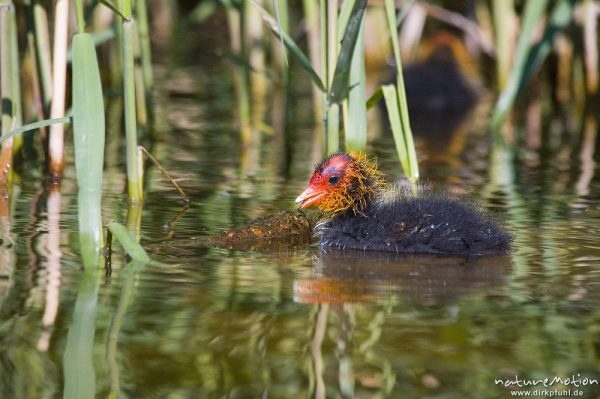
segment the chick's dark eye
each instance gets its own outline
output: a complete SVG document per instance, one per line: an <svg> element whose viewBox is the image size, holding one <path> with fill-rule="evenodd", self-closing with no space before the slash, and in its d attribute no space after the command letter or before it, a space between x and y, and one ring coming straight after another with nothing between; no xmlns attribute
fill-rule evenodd
<svg viewBox="0 0 600 399"><path fill-rule="evenodd" d="M340 177L336 175L331 175L333 176L329 177L328 182L329 184L334 185L339 182L340 178Z"/></svg>

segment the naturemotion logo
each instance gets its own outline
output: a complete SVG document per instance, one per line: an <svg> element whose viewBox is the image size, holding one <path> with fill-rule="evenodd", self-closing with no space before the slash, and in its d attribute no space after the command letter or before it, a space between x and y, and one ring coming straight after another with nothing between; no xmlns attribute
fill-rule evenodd
<svg viewBox="0 0 600 399"><path fill-rule="evenodd" d="M518 374L515 374L514 378L502 379L495 379L494 381L495 385L500 385L509 388L513 388L534 387L540 385L547 388L557 385L565 386L566 387L571 386L576 388L600 384L597 379L585 377L578 373L575 377L574 373L568 377L564 377L556 376L537 379L520 378Z"/></svg>

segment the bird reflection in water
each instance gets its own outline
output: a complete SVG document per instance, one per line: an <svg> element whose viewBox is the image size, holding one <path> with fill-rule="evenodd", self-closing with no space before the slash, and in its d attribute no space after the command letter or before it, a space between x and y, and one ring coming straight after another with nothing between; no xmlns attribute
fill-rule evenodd
<svg viewBox="0 0 600 399"><path fill-rule="evenodd" d="M495 256L464 258L460 257L403 256L394 254L345 250L347 251L322 251L313 258L313 278L294 281L294 298L299 303L330 303L384 302L396 297L418 304L430 304L484 292L490 288L502 285L510 268L510 256Z"/></svg>
<svg viewBox="0 0 600 399"><path fill-rule="evenodd" d="M372 303L390 305L399 302L428 306L450 303L462 297L488 293L492 288L502 286L510 269L510 256L494 256L470 258L418 256L404 256L386 253L355 251L321 251L313 257L313 277L294 281L294 300L300 303L317 304L311 346L311 378L314 382L314 398L325 398L328 390L332 388L331 375L335 375L341 397L354 397L358 392L367 391L375 396L389 397L398 377L394 371L389 359L374 349L381 336L389 306L378 307L372 315L368 324L369 337L358 342L355 337L357 328L357 304ZM331 359L325 336L335 343L335 362L327 361ZM432 385L437 382L434 376L428 376L426 384Z"/></svg>

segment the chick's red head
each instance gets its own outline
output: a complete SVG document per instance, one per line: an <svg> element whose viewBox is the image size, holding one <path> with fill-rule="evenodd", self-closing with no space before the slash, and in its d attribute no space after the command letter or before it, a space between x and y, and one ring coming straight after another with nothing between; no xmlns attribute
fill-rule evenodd
<svg viewBox="0 0 600 399"><path fill-rule="evenodd" d="M334 214L352 209L355 213L360 212L382 181L381 173L362 154L352 153L339 153L332 155L316 166L306 189L297 197L296 202L300 204L301 209L314 205L325 212Z"/></svg>

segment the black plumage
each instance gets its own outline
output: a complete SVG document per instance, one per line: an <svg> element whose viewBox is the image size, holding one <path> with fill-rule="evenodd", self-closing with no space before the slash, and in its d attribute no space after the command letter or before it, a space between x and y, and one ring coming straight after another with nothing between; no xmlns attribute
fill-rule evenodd
<svg viewBox="0 0 600 399"><path fill-rule="evenodd" d="M451 198L434 194L427 187L419 186L416 194L407 187L400 187L388 182L374 164L362 154L350 152L333 154L316 167L307 187L296 199L301 208L316 206L325 213L325 219L319 223L315 230L319 237L321 248L349 249L414 254L458 255L462 256L504 254L510 250L511 236L493 220L472 206Z"/></svg>
<svg viewBox="0 0 600 399"><path fill-rule="evenodd" d="M405 196L401 195L391 200L376 200L369 202L361 212L356 213L351 210L334 216L320 223L316 230L322 248L353 249L418 254L471 255L481 255L502 254L508 252L510 248L511 236L495 222L470 205L448 198L427 194L419 197Z"/></svg>

